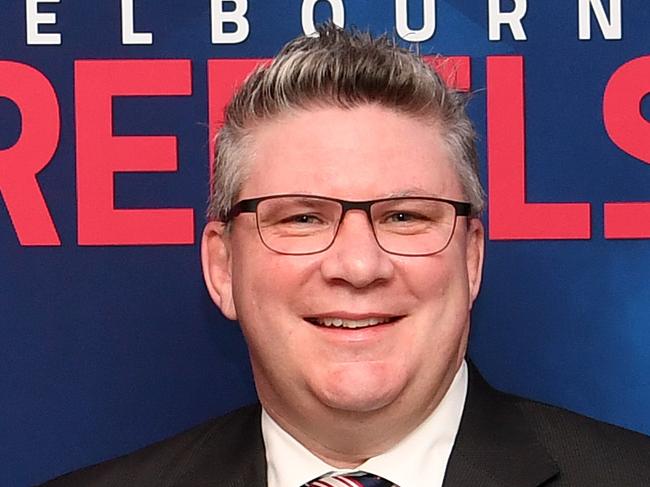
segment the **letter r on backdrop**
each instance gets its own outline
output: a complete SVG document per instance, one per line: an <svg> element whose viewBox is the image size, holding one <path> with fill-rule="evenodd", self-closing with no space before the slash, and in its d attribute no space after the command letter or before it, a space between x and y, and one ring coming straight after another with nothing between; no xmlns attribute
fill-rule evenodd
<svg viewBox="0 0 650 487"><path fill-rule="evenodd" d="M60 130L60 120L59 107L55 91L48 79L39 71L28 65L10 61L0 61L0 97L5 97L14 102L20 111L22 122L20 136L13 146L0 150L0 193L3 198L21 245L25 246L60 245L60 240L53 221L35 175L47 166L54 154L58 145Z"/></svg>

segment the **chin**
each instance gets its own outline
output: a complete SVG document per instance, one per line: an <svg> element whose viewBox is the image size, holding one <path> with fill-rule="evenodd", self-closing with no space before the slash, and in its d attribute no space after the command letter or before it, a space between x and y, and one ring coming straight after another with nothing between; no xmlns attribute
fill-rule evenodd
<svg viewBox="0 0 650 487"><path fill-rule="evenodd" d="M394 399L390 397L380 396L375 395L362 397L357 395L356 397L346 396L348 397L328 397L323 400L323 404L332 409L353 413L370 413L378 411L386 407L392 403Z"/></svg>
<svg viewBox="0 0 650 487"><path fill-rule="evenodd" d="M398 399L403 391L407 381L393 370L387 374L385 368L381 366L367 367L349 366L335 373L329 374L326 381L319 387L315 388L315 392L322 403L331 408L345 411L365 413L379 410L388 406Z"/></svg>

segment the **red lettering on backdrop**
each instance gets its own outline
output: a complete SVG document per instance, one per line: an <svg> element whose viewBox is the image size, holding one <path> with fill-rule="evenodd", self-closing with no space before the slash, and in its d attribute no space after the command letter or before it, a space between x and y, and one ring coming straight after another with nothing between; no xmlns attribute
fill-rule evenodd
<svg viewBox="0 0 650 487"><path fill-rule="evenodd" d="M622 150L646 163L650 164L650 122L643 117L640 107L642 99L650 93L650 56L644 56L632 60L618 68L611 77L606 87L603 100L603 114L606 130L612 141ZM650 202L641 202L627 203L617 202L604 204L605 237L609 239L624 238L650 238Z"/></svg>
<svg viewBox="0 0 650 487"><path fill-rule="evenodd" d="M0 192L3 197L19 241L22 246L61 245L60 239L37 180L36 175L49 163L55 152L59 141L60 128L59 107L55 91L47 78L40 72L31 66L11 61L0 61L0 97L6 97L16 104L21 114L21 131L17 142L11 147L0 151Z"/></svg>
<svg viewBox="0 0 650 487"><path fill-rule="evenodd" d="M82 245L192 244L194 240L194 216L191 208L131 209L114 209L114 174L118 172L171 172L177 170L177 155L176 136L113 136L112 98L118 96L144 96L191 95L191 65L189 60L82 60L75 63L78 218L78 242Z"/></svg>
<svg viewBox="0 0 650 487"><path fill-rule="evenodd" d="M522 56L487 56L487 115L488 125L487 134L490 238L494 240L519 239L590 239L590 203L526 203L525 144L524 73Z"/></svg>
<svg viewBox="0 0 650 487"><path fill-rule="evenodd" d="M470 56L451 56L447 57L435 56L423 56L424 60L433 67L442 78L446 84L460 91L469 91L471 84Z"/></svg>
<svg viewBox="0 0 650 487"><path fill-rule="evenodd" d="M210 130L210 168L212 164L214 149L214 138L218 129L223 123L224 110L236 90L248 75L259 65L270 61L270 59L214 59L208 61L209 110ZM469 91L471 83L470 56L452 56L448 57L432 56L425 56L424 59L436 69L445 82L459 90Z"/></svg>

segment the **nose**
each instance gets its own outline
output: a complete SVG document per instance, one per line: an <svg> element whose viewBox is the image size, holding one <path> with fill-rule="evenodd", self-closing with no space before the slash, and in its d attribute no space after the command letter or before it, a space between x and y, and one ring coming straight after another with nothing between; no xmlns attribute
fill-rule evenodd
<svg viewBox="0 0 650 487"><path fill-rule="evenodd" d="M326 280L331 281L345 282L356 288L364 288L390 279L394 273L394 264L391 256L380 248L375 238L371 224L364 212L359 210L349 210L341 222L335 240L330 248L324 252L321 264L321 273Z"/></svg>

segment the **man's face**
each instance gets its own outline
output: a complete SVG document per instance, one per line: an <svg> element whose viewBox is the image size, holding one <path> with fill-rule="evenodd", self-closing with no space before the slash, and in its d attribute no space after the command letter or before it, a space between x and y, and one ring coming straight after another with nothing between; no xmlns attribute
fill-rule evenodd
<svg viewBox="0 0 650 487"><path fill-rule="evenodd" d="M379 248L365 213L353 209L347 213L332 246L320 254L296 256L282 255L267 249L259 238L254 213L244 213L236 217L229 232L217 223L210 223L205 229L203 247L204 269L210 293L227 317L239 320L248 344L256 383L261 401L269 412L290 422L292 415L308 416L320 409L373 413L394 408L425 415L435 406L453 378L466 350L470 308L479 288L483 248L483 230L479 221L459 217L451 243L445 250L433 256L409 257L389 254ZM437 128L388 109L370 105L347 110L336 108L319 108L288 114L255 128L252 138L250 175L243 187L240 199L287 193L310 194L350 200L369 200L403 194L464 200L463 192ZM382 324L356 329L315 325L314 318L325 319L389 321Z"/></svg>

